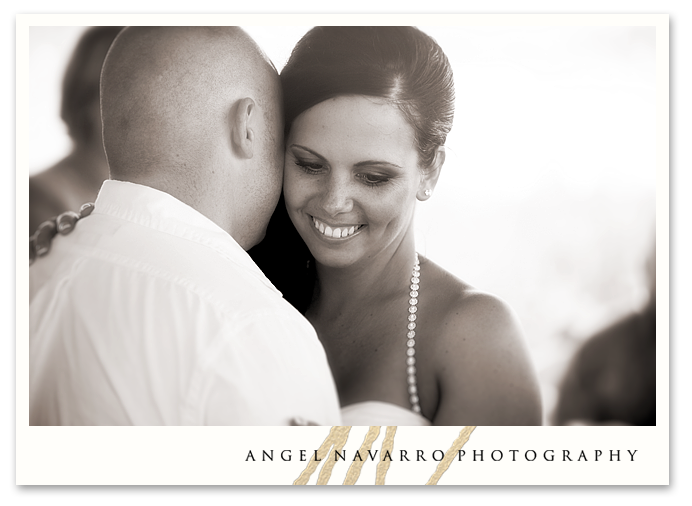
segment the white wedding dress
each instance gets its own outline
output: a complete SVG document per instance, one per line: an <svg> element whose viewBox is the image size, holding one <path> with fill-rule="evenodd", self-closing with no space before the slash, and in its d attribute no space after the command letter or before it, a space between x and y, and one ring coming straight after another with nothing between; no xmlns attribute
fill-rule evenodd
<svg viewBox="0 0 692 506"><path fill-rule="evenodd" d="M376 401L367 401L349 405L341 409L342 423L345 426L430 426L431 422L421 415L413 411L391 403Z"/></svg>

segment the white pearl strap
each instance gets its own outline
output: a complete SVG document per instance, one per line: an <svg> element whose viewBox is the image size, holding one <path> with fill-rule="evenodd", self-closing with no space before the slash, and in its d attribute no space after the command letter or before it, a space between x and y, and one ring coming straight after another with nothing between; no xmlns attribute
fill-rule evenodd
<svg viewBox="0 0 692 506"><path fill-rule="evenodd" d="M409 398L413 411L417 413L421 412L418 395L415 362L416 364L415 353L415 339L416 317L420 275L420 268L418 254L416 253L415 263L413 268L411 280L409 306L407 341L407 376Z"/></svg>

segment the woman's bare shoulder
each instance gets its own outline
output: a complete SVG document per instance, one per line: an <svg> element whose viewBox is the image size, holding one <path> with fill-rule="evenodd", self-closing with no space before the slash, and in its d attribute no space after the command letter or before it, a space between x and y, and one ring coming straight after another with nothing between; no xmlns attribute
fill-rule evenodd
<svg viewBox="0 0 692 506"><path fill-rule="evenodd" d="M466 425L540 425L542 416L540 397L534 371L531 364L520 323L512 308L501 298L473 287L430 261L424 264L428 273L431 295L434 326L434 359L441 391L439 407L435 419L437 425L460 425L463 420Z"/></svg>
<svg viewBox="0 0 692 506"><path fill-rule="evenodd" d="M489 337L487 331L495 329L492 335L503 335L503 330L511 330L518 326L518 321L511 308L506 302L494 295L479 289L463 281L427 258L422 263L424 271L422 290L426 297L432 304L438 320L445 328L441 335L453 338L462 330L468 332L467 340L475 335L484 336L482 341L487 342Z"/></svg>

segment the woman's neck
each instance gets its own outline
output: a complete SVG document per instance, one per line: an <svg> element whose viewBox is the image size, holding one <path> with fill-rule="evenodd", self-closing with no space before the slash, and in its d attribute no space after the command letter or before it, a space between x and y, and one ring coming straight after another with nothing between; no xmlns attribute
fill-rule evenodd
<svg viewBox="0 0 692 506"><path fill-rule="evenodd" d="M383 301L392 296L396 296L404 292L410 283L411 272L415 261L415 242L413 236L413 232L410 228L401 241L382 251L373 257L360 260L352 265L342 268L335 268L316 263L317 281L315 299L307 312L329 318L332 315L342 312L347 312L355 306L361 307L368 304Z"/></svg>

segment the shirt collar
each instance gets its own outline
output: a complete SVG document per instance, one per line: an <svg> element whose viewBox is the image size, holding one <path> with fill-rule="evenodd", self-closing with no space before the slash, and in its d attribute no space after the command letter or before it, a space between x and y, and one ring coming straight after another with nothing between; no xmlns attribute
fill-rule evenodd
<svg viewBox="0 0 692 506"><path fill-rule="evenodd" d="M153 188L135 183L110 180L105 180L102 186L95 203L93 214L103 214L118 218L198 243L214 250L222 256L249 271L267 286L280 295L281 294L266 277L243 248L225 231L211 220L196 210L169 194Z"/></svg>

